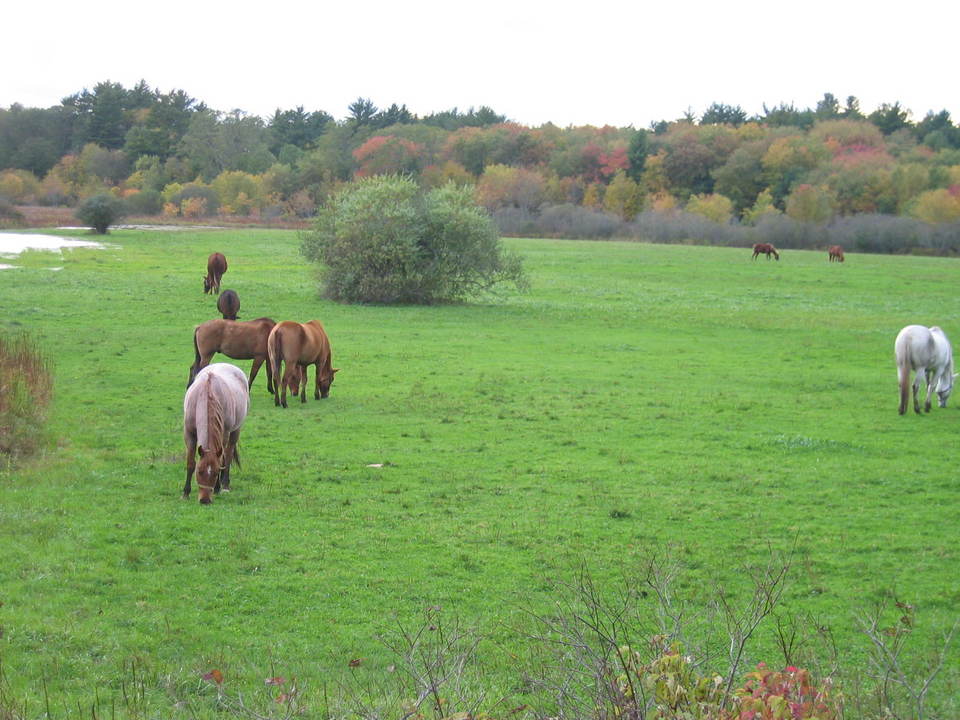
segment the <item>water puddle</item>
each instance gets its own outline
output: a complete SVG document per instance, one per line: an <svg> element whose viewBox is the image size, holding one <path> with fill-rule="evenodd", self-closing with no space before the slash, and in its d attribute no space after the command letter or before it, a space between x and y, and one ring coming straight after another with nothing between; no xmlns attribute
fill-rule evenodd
<svg viewBox="0 0 960 720"><path fill-rule="evenodd" d="M109 246L103 243L73 238L39 234L0 232L0 256L7 258L18 255L26 250L34 250L62 252L63 248L70 249L81 247L103 249ZM0 270L16 268L16 266L0 262Z"/></svg>

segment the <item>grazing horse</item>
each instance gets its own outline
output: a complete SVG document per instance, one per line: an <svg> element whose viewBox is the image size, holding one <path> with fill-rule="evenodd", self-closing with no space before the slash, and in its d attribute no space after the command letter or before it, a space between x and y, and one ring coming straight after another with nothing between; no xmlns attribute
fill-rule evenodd
<svg viewBox="0 0 960 720"><path fill-rule="evenodd" d="M240 465L237 447L241 428L249 409L249 393L245 376L239 368L224 362L207 366L197 374L196 381L187 389L184 400L184 439L186 447L186 477L182 498L188 498L191 490L191 478L196 468L199 503L210 504L211 494L230 489L230 466L234 457ZM198 465L196 457L200 457Z"/></svg>
<svg viewBox="0 0 960 720"><path fill-rule="evenodd" d="M778 252L772 244L768 243L757 243L752 246L753 250L752 259L756 259L759 254L765 254L768 261L772 256L777 260L779 260L779 256Z"/></svg>
<svg viewBox="0 0 960 720"><path fill-rule="evenodd" d="M207 264L207 274L204 278L204 293L211 293L218 294L220 291L220 287L222 276L227 270L227 261L224 255L216 251L209 256Z"/></svg>
<svg viewBox="0 0 960 720"><path fill-rule="evenodd" d="M237 320L240 303L237 293L230 289L226 289L219 297L217 303L218 310L226 320Z"/></svg>
<svg viewBox="0 0 960 720"><path fill-rule="evenodd" d="M828 249L829 259L830 263L835 261L843 263L845 259L842 247L838 245L834 245Z"/></svg>
<svg viewBox="0 0 960 720"><path fill-rule="evenodd" d="M199 371L209 364L214 354L218 352L234 359L253 359L249 381L251 387L262 364L267 361L267 389L272 395L274 390L270 363L267 350L267 340L275 324L272 319L266 317L242 322L220 319L213 319L199 325L194 331L195 362L191 367L187 387L190 387Z"/></svg>
<svg viewBox="0 0 960 720"><path fill-rule="evenodd" d="M952 349L949 340L940 328L935 326L929 328L918 325L910 325L903 328L898 334L895 341L895 353L900 393L899 415L905 414L909 398L910 376L911 369L917 371L912 385L914 410L918 415L920 411L918 396L921 377L924 378L927 388L925 411L929 412L931 408L931 393L936 389L939 407L946 407L947 401L951 393L954 379Z"/></svg>
<svg viewBox="0 0 960 720"><path fill-rule="evenodd" d="M315 320L302 324L291 321L281 321L271 331L267 342L269 362L273 369L273 380L275 405L287 407L286 395L288 386L295 397L299 386L301 402L306 403L307 370L309 365L316 366L315 399L326 398L338 368L331 368L331 353L329 340L321 324ZM281 364L286 365L281 382L280 372Z"/></svg>

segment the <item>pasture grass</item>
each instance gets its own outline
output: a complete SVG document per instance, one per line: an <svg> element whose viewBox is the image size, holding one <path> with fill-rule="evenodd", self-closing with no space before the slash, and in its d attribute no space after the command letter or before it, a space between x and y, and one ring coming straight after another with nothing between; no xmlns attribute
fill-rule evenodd
<svg viewBox="0 0 960 720"><path fill-rule="evenodd" d="M951 259L851 254L843 265L827 263L826 252L784 252L780 262L751 261L749 249L510 239L525 260L533 289L467 304L426 307L337 305L319 298L313 269L299 258L297 233L277 230L137 231L112 231L112 249L28 254L16 270L0 271L0 330L29 330L54 364L55 384L48 449L27 466L0 472L0 693L7 710L29 717L107 716L216 717L217 691L202 675L217 668L230 691L264 695L264 677L296 677L311 717L322 714L337 683L375 683L389 676L395 659L376 636L435 607L484 629L483 680L501 711L525 698L522 627L531 613L551 613L556 581L587 567L599 582L616 582L652 551L672 547L686 567L676 591L704 604L719 583L735 596L750 589L743 567L766 560L770 551L793 552L793 569L781 609L831 627L844 668L863 669L866 647L853 615L885 598L916 606L915 654L919 666L960 610L960 498L955 449L960 426L960 396L926 416L899 416L892 339L906 323L939 324L960 343L959 265ZM182 402L196 324L216 315L215 298L201 293L206 256L216 249L229 258L222 286L239 292L242 318L320 319L329 333L338 374L329 399L277 409L258 377L231 491L207 507L183 500ZM959 648L953 646L933 702L946 718L957 711ZM751 648L750 661L780 662L769 622Z"/></svg>

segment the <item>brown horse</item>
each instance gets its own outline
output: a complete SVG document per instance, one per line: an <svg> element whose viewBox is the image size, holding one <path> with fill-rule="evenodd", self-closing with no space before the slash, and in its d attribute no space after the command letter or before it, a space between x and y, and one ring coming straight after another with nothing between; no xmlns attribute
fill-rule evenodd
<svg viewBox="0 0 960 720"><path fill-rule="evenodd" d="M217 303L218 310L226 320L237 320L240 303L237 293L230 289L226 289L219 297Z"/></svg>
<svg viewBox="0 0 960 720"><path fill-rule="evenodd" d="M844 262L844 253L842 247L838 245L834 245L828 249L829 259L830 262Z"/></svg>
<svg viewBox="0 0 960 720"><path fill-rule="evenodd" d="M306 403L307 370L309 365L316 366L315 399L326 398L338 368L331 368L331 352L329 340L321 324L315 320L302 324L291 321L281 321L271 331L267 342L269 362L272 367L275 405L287 407L286 394L288 386L295 397L299 386L301 402ZM282 381L280 375L281 364L285 365Z"/></svg>
<svg viewBox="0 0 960 720"><path fill-rule="evenodd" d="M217 363L206 367L197 374L196 381L186 392L184 402L184 439L186 447L186 477L182 498L188 498L191 490L191 478L196 468L199 500L201 504L210 504L212 494L230 488L230 465L234 458L239 462L237 448L240 431L249 409L249 393L245 376L239 368L225 363ZM200 456L199 467L196 458L198 452Z"/></svg>
<svg viewBox="0 0 960 720"><path fill-rule="evenodd" d="M224 255L216 251L209 256L207 266L207 274L204 278L204 292L218 294L220 291L220 287L222 276L227 270L227 261Z"/></svg>
<svg viewBox="0 0 960 720"><path fill-rule="evenodd" d="M777 260L779 260L779 254L773 245L769 243L758 243L753 245L753 252L752 259L756 259L759 254L765 254L768 261L772 256Z"/></svg>
<svg viewBox="0 0 960 720"><path fill-rule="evenodd" d="M191 367L187 387L190 387L199 371L209 364L214 354L218 352L235 359L253 359L249 381L251 387L262 364L267 361L267 390L272 394L274 390L270 363L267 350L267 340L276 322L269 318L259 318L255 320L241 322L221 319L213 319L199 325L194 331L195 362Z"/></svg>

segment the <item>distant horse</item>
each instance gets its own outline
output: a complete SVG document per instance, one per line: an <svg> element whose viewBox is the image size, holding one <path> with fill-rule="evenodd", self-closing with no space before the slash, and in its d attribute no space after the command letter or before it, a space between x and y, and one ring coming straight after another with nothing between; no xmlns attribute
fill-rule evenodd
<svg viewBox="0 0 960 720"><path fill-rule="evenodd" d="M209 364L214 354L218 352L234 359L253 359L249 381L251 387L262 364L267 361L267 390L272 394L274 390L270 363L267 350L267 340L275 322L269 318L259 318L254 320L241 322L221 319L213 319L199 325L194 332L195 363L191 366L187 388L192 384L198 372Z"/></svg>
<svg viewBox="0 0 960 720"><path fill-rule="evenodd" d="M182 498L188 498L191 490L191 478L196 468L199 503L210 504L211 494L230 489L230 466L234 457L240 465L237 447L241 428L249 409L249 394L245 376L239 368L225 363L217 363L206 367L197 374L196 380L186 391L184 402L184 439L186 447L186 477ZM200 457L198 465L196 457L198 453Z"/></svg>
<svg viewBox="0 0 960 720"><path fill-rule="evenodd" d="M842 247L838 245L834 245L828 249L829 257L829 261L832 262L836 261L841 263L845 260L843 251Z"/></svg>
<svg viewBox="0 0 960 720"><path fill-rule="evenodd" d="M899 414L905 414L908 404L911 370L917 371L912 385L914 409L916 413L920 413L918 394L922 376L925 380L927 388L925 411L929 412L931 408L931 393L936 389L939 407L944 408L951 393L955 374L950 342L941 329L935 326L929 328L918 325L910 325L903 328L898 334L895 341L895 354L900 392Z"/></svg>
<svg viewBox="0 0 960 720"><path fill-rule="evenodd" d="M768 261L772 255L777 260L779 260L779 254L773 245L769 243L758 243L753 245L753 252L752 259L756 259L759 254L765 254Z"/></svg>
<svg viewBox="0 0 960 720"><path fill-rule="evenodd" d="M240 303L237 293L230 289L226 289L219 297L217 303L218 310L222 315L224 319L231 320L237 320Z"/></svg>
<svg viewBox="0 0 960 720"><path fill-rule="evenodd" d="M290 321L281 321L271 331L267 342L269 362L272 367L275 405L287 407L286 395L288 387L295 397L299 386L301 402L306 403L307 370L309 365L315 365L316 371L314 399L326 398L338 368L331 368L331 352L329 340L321 324L315 320L302 324ZM285 367L281 383L280 371L282 363Z"/></svg>
<svg viewBox="0 0 960 720"><path fill-rule="evenodd" d="M207 274L204 278L204 293L211 293L218 294L220 291L220 287L222 276L227 270L227 261L224 255L216 251L209 256L207 266Z"/></svg>

